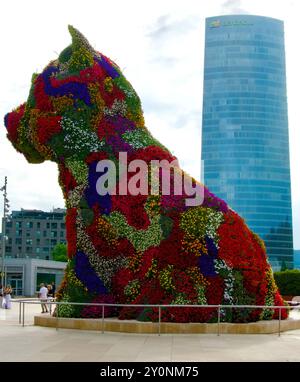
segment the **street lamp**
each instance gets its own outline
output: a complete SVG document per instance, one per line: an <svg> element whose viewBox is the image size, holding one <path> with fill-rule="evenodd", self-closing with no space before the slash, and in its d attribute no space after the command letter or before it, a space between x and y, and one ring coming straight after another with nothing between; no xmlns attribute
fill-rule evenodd
<svg viewBox="0 0 300 382"><path fill-rule="evenodd" d="M3 191L4 204L3 207L3 213L2 232L2 260L1 265L2 263L1 270L1 284L3 289L4 287L4 274L5 276L4 267L5 254L6 244L6 218L9 211L9 201L7 198L7 176L5 176L5 181L4 185L0 190L1 191Z"/></svg>

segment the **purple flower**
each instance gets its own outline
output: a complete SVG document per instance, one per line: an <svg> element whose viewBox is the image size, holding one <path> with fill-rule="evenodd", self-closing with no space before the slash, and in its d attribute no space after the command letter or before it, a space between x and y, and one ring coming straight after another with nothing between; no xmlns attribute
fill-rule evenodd
<svg viewBox="0 0 300 382"><path fill-rule="evenodd" d="M102 281L98 276L90 264L87 256L81 251L77 251L75 258L75 273L79 280L86 286L90 293L103 294L107 294L108 292Z"/></svg>
<svg viewBox="0 0 300 382"><path fill-rule="evenodd" d="M85 191L85 198L90 208L98 204L100 208L101 213L108 215L110 213L112 206L111 196L108 193L104 195L99 195L96 188L96 184L99 178L108 171L107 167L103 172L96 172L96 168L99 161L94 161L89 165L89 169L88 180L89 184Z"/></svg>
<svg viewBox="0 0 300 382"><path fill-rule="evenodd" d="M215 270L215 266L214 261L217 258L218 254L218 250L212 239L208 237L206 237L205 236L206 246L208 250L208 254L201 254L201 255L198 260L198 265L202 274L205 276L217 276L217 274Z"/></svg>
<svg viewBox="0 0 300 382"><path fill-rule="evenodd" d="M206 207L213 208L221 212L225 213L228 211L228 207L225 201L224 201L216 196L212 193L205 187L204 190L204 197L203 206Z"/></svg>
<svg viewBox="0 0 300 382"><path fill-rule="evenodd" d="M124 141L121 136L117 135L116 136L114 135L115 136L111 136L107 139L107 143L112 149L114 154L118 157L118 153L121 152L132 152L133 150L133 149L128 143L124 142Z"/></svg>
<svg viewBox="0 0 300 382"><path fill-rule="evenodd" d="M105 56L101 55L101 59L98 59L100 58L96 56L94 57L95 61L99 64L99 66L103 68L109 76L113 79L120 76L120 74L119 73L107 59Z"/></svg>
<svg viewBox="0 0 300 382"><path fill-rule="evenodd" d="M51 66L45 69L41 75L44 81L46 94L53 96L62 96L72 94L74 98L80 99L85 102L89 106L91 106L91 102L89 93L86 84L75 82L70 82L63 84L58 87L53 87L51 84L50 78L53 73L57 73L59 71L57 67Z"/></svg>

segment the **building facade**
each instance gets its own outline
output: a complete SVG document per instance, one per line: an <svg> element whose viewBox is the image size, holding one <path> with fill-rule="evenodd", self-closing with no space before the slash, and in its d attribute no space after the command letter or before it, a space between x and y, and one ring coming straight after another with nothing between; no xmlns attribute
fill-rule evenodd
<svg viewBox="0 0 300 382"><path fill-rule="evenodd" d="M4 285L11 285L13 292L13 296L33 296L37 297L37 293L40 283L50 284L53 280L55 282L56 288L58 288L63 278L65 268L67 263L63 262L40 260L42 259L27 259L5 258L4 267Z"/></svg>
<svg viewBox="0 0 300 382"><path fill-rule="evenodd" d="M54 209L50 212L46 212L39 210L28 210L22 209L19 211L13 211L6 222L6 236L7 236L5 252L5 258L29 258L51 260L51 252L57 243L66 243L65 210L63 209Z"/></svg>
<svg viewBox="0 0 300 382"><path fill-rule="evenodd" d="M294 268L296 269L300 269L300 250L294 250Z"/></svg>
<svg viewBox="0 0 300 382"><path fill-rule="evenodd" d="M206 22L203 106L202 135L202 158L204 162L204 177L205 183L211 191L228 202L231 208L241 215L253 231L260 235L266 244L269 260L274 270L279 270L284 262L288 268L293 268L293 242L291 196L289 150L284 35L283 21L265 17L244 15L209 17Z"/></svg>

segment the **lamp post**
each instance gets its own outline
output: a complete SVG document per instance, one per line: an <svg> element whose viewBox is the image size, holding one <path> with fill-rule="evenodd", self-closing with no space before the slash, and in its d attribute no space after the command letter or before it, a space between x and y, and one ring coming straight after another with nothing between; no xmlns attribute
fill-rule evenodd
<svg viewBox="0 0 300 382"><path fill-rule="evenodd" d="M4 200L3 207L3 213L2 232L2 248L1 275L1 283L3 289L4 287L4 280L5 282L4 275L5 275L4 268L5 253L6 245L6 218L9 211L9 201L7 198L7 176L5 176L5 181L4 185L0 190L1 191L3 191L3 196Z"/></svg>

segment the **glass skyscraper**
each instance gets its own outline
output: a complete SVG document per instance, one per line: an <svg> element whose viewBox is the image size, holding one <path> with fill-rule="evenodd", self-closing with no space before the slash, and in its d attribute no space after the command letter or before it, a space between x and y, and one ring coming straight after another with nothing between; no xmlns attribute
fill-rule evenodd
<svg viewBox="0 0 300 382"><path fill-rule="evenodd" d="M211 191L228 202L231 208L243 217L251 229L265 241L269 260L274 270L278 270L282 266L293 267L293 242L288 127L284 37L284 29L282 21L267 17L244 15L227 16L213 17L206 19L202 140L202 158L204 162L204 175L205 183Z"/></svg>

